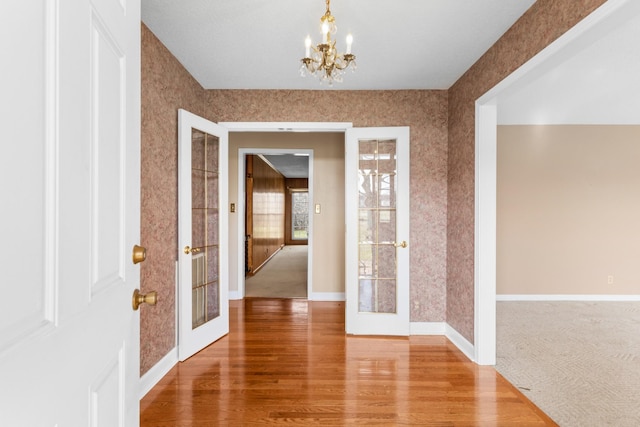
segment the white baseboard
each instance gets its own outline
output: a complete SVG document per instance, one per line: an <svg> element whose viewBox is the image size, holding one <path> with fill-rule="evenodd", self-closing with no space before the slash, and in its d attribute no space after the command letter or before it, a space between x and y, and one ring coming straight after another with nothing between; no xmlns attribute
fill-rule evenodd
<svg viewBox="0 0 640 427"><path fill-rule="evenodd" d="M640 301L640 295L575 295L537 294L516 294L512 295L508 294L496 295L496 301Z"/></svg>
<svg viewBox="0 0 640 427"><path fill-rule="evenodd" d="M309 294L307 299L310 301L345 301L345 292L315 292L310 294Z"/></svg>
<svg viewBox="0 0 640 427"><path fill-rule="evenodd" d="M475 352L474 345L472 344L456 330L447 323L445 326L445 334L448 339L462 352L467 356L470 360L475 362Z"/></svg>
<svg viewBox="0 0 640 427"><path fill-rule="evenodd" d="M235 291L229 291L228 294L228 299L231 300L241 300L242 298L238 290Z"/></svg>
<svg viewBox="0 0 640 427"><path fill-rule="evenodd" d="M140 378L139 386L140 400L175 366L178 361L178 354L177 347L173 349Z"/></svg>
<svg viewBox="0 0 640 427"><path fill-rule="evenodd" d="M445 322L410 322L410 335L445 335Z"/></svg>

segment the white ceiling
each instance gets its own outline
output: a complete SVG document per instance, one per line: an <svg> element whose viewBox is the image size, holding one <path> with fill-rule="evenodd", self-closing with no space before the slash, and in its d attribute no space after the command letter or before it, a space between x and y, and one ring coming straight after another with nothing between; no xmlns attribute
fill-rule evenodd
<svg viewBox="0 0 640 427"><path fill-rule="evenodd" d="M350 32L354 35L353 49L358 67L356 74L346 73L343 83L333 85L333 89L351 90L400 89L448 89L536 0L333 0L330 7L338 28L336 36L339 51L344 51L346 34ZM320 35L319 21L325 10L325 0L271 0L267 1L245 0L142 0L142 20L205 89L323 89L317 79L311 77L301 78L299 72L300 60L304 55L304 38L309 34L316 45Z"/></svg>
<svg viewBox="0 0 640 427"><path fill-rule="evenodd" d="M514 93L500 99L498 105L498 124L504 124L640 124L640 0L609 0L612 12L600 23L584 34L576 44L579 48L565 50L557 64Z"/></svg>

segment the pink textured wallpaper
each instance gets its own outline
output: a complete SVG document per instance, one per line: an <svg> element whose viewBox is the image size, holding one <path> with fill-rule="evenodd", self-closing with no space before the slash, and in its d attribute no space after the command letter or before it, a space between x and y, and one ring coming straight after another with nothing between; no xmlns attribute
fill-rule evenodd
<svg viewBox="0 0 640 427"><path fill-rule="evenodd" d="M352 122L355 127L394 126L410 126L411 180L410 184L411 200L411 243L410 274L411 322L440 322L445 320L446 298L447 126L447 91L321 91L255 90L209 90L206 108L207 119L218 122L248 122L253 121L276 122Z"/></svg>
<svg viewBox="0 0 640 427"><path fill-rule="evenodd" d="M175 316L175 263L177 256L177 109L183 108L198 114L203 114L204 90L186 71L145 25L142 25L142 135L141 159L141 244L147 248L147 259L141 266L141 292L158 291L158 303L154 307L143 305L141 309L141 375L149 370L175 346L176 333Z"/></svg>
<svg viewBox="0 0 640 427"><path fill-rule="evenodd" d="M472 343L474 330L474 224L475 100L601 5L605 0L539 0L449 89L448 140L449 157L448 166L447 297L446 321Z"/></svg>

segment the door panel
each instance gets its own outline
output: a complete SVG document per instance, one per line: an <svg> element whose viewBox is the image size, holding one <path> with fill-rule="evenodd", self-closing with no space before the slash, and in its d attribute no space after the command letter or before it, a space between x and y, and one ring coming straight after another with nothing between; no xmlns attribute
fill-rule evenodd
<svg viewBox="0 0 640 427"><path fill-rule="evenodd" d="M181 109L179 115L179 251L180 255L179 298L179 358L184 360L229 332L228 312L228 255L226 250L228 239L227 193L228 133L224 128Z"/></svg>
<svg viewBox="0 0 640 427"><path fill-rule="evenodd" d="M45 1L28 6L19 3L12 5L6 1L0 4L0 33L4 55L12 59L10 64L4 64L0 84L0 119L4 140L8 142L0 156L0 197L3 202L3 219L0 223L0 234L3 242L15 242L15 244L0 244L0 256L3 268L3 284L19 284L20 292L15 291L0 299L0 355L20 342L28 335L46 332L54 327L54 298L56 294L55 282L48 269L54 259L54 247L46 242L55 242L54 216L47 213L53 210L51 202L55 196L56 165L50 161L56 153L57 136L48 130L47 121L56 114L50 103L55 102L55 94L47 78L49 63L45 58L55 58L55 46L47 42L50 33L56 33L58 23ZM29 256L15 252L15 246L29 241ZM30 295L30 304L17 304L13 298L21 294ZM30 29L33 22L44 23ZM20 39L21 43L9 42Z"/></svg>
<svg viewBox="0 0 640 427"><path fill-rule="evenodd" d="M98 11L94 10L91 17L91 83L92 87L91 98L91 178L93 199L91 208L92 289L92 296L111 286L118 286L124 278L124 248L123 243L125 220L123 213L124 201L121 190L125 171L123 162L126 138L124 138L124 115L122 99L125 77L122 73L122 64L125 59L118 42L109 33L102 22Z"/></svg>
<svg viewBox="0 0 640 427"><path fill-rule="evenodd" d="M72 2L43 0L26 2L12 1L0 3L0 33L11 50L0 84L1 127L8 142L0 159L0 197L6 201L0 232L6 244L2 248L4 294L0 307L0 424L13 426L68 425L121 426L139 423L139 315L131 309L132 293L139 285L139 268L132 263L132 247L139 243L140 101L140 5L138 0L127 0L125 12L121 0L79 0Z"/></svg>
<svg viewBox="0 0 640 427"><path fill-rule="evenodd" d="M409 250L407 245L409 233L409 128L349 128L346 133L346 199L347 237L346 284L347 304L346 333L376 335L409 335Z"/></svg>

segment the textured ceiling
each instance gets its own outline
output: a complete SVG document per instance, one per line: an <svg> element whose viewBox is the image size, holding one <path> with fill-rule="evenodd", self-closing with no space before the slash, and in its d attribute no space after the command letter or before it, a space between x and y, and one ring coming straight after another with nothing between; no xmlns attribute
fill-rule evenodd
<svg viewBox="0 0 640 427"><path fill-rule="evenodd" d="M448 89L536 0L333 0L330 6L338 27L336 38L339 51L344 51L346 35L350 32L354 35L353 49L358 67L356 74L346 73L344 83L336 84L332 88L347 90L402 89ZM186 1L164 0L142 0L142 20L205 89L323 89L318 80L311 77L302 78L299 74L300 59L304 56L304 39L309 34L316 45L320 36L319 20L325 11L325 0L192 0Z"/></svg>

